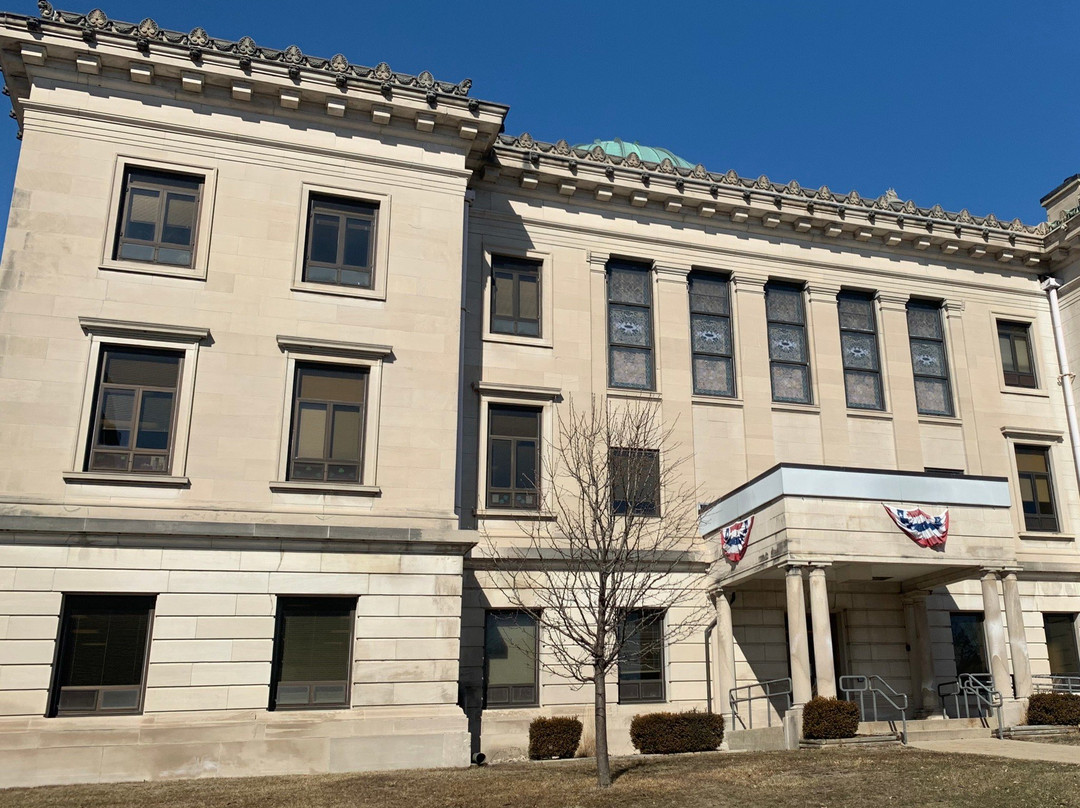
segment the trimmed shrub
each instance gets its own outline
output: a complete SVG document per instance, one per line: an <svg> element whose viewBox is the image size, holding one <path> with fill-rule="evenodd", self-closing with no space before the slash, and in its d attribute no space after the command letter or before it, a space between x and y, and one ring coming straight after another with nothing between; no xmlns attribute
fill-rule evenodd
<svg viewBox="0 0 1080 808"><path fill-rule="evenodd" d="M839 739L855 737L861 717L858 703L832 698L815 697L806 703L803 710L802 727L804 739Z"/></svg>
<svg viewBox="0 0 1080 808"><path fill-rule="evenodd" d="M661 754L710 751L717 749L723 741L724 731L724 720L721 715L694 711L678 713L662 712L635 715L630 726L630 736L634 747L643 754Z"/></svg>
<svg viewBox="0 0 1080 808"><path fill-rule="evenodd" d="M529 758L534 759L569 758L574 756L582 736L583 726L579 719L571 717L556 717L550 718L538 717L531 722L529 730Z"/></svg>
<svg viewBox="0 0 1080 808"><path fill-rule="evenodd" d="M1031 725L1080 725L1080 695L1065 693L1037 693L1030 697L1027 713L1026 724Z"/></svg>

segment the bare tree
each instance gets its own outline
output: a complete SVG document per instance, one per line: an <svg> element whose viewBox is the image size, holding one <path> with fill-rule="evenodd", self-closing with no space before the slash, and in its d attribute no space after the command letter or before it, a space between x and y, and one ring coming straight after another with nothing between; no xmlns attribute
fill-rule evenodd
<svg viewBox="0 0 1080 808"><path fill-rule="evenodd" d="M593 399L588 409L577 408L572 401L559 407L554 445L543 455L552 459L540 474L539 497L543 519L518 522L525 539L515 544L489 540L494 582L511 605L532 615L543 629L543 668L577 683L594 685L594 719L598 786L607 787L611 782L607 732L607 677L627 649L646 654L656 650L641 646L645 628L659 622L669 643L702 628L705 602L695 492L685 472L688 456L678 457L671 426L661 426L658 404L635 403L604 406ZM629 614L635 614L634 630L623 630Z"/></svg>

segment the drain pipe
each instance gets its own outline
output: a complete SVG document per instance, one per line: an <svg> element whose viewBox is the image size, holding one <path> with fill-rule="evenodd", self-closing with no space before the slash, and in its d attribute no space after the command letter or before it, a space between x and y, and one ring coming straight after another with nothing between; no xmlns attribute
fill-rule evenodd
<svg viewBox="0 0 1080 808"><path fill-rule="evenodd" d="M1072 384L1075 377L1070 371L1069 364L1061 321L1057 290L1061 287L1060 282L1048 275L1041 280L1041 289L1047 293L1059 369L1058 379L1063 393L1074 463L1079 480L1080 478L1080 429L1077 424L1076 407Z"/></svg>
<svg viewBox="0 0 1080 808"><path fill-rule="evenodd" d="M466 331L467 325L468 307L469 229L472 204L475 200L475 190L467 189L464 196L462 235L462 247L458 358L458 390L456 436L455 487L454 510L459 519L459 526L467 510L464 504L464 437L465 405L467 390L465 379Z"/></svg>

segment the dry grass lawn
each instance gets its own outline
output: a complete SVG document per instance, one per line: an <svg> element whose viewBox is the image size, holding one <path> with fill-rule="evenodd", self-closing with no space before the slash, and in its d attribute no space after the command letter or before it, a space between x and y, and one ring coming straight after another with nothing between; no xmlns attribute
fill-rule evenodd
<svg viewBox="0 0 1080 808"><path fill-rule="evenodd" d="M1080 734L1073 733L1064 735L1040 737L1036 737L1025 739L1033 742L1042 743L1063 745L1080 746Z"/></svg>
<svg viewBox="0 0 1080 808"><path fill-rule="evenodd" d="M733 754L713 753L662 758L623 758L613 762L618 777L612 788L602 793L595 788L592 761L510 764L460 770L202 780L112 785L68 786L0 791L0 808L205 808L591 808L651 806L678 808L865 808L869 806L910 806L920 808L1053 808L1080 805L1080 766L934 753L909 749L892 748L873 750L836 749L813 751Z"/></svg>

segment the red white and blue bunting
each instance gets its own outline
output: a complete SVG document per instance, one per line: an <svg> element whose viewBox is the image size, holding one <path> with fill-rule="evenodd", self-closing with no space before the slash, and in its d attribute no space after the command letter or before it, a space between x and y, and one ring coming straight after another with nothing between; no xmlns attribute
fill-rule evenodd
<svg viewBox="0 0 1080 808"><path fill-rule="evenodd" d="M949 514L947 508L939 516L933 516L918 508L912 509L903 509L891 507L882 503L891 518L901 530L920 546L927 548L943 547L947 539L949 527Z"/></svg>
<svg viewBox="0 0 1080 808"><path fill-rule="evenodd" d="M726 559L734 564L739 562L745 554L749 541L750 532L755 518L751 516L746 519L731 524L721 529L722 550Z"/></svg>

